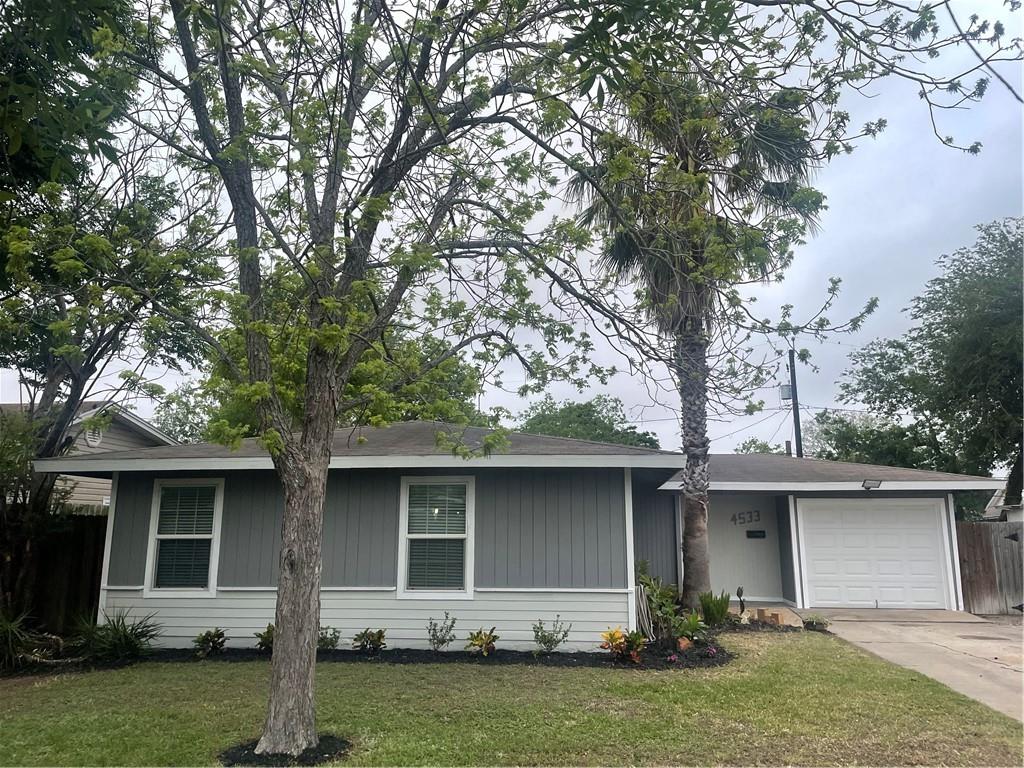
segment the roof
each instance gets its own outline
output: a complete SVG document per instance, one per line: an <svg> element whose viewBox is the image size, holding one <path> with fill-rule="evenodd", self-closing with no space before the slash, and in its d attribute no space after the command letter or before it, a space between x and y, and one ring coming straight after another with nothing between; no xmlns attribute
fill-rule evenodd
<svg viewBox="0 0 1024 768"><path fill-rule="evenodd" d="M465 427L430 421L397 422L385 427L348 427L335 430L332 448L331 468L412 467L466 467L468 461L487 466L625 467L680 468L685 462L683 455L675 452L560 437L515 433L509 433L507 448L488 456L467 460L439 443L439 436L447 435L451 441L478 450L491 430L477 427ZM108 473L112 471L153 470L252 469L272 468L271 458L256 438L243 439L237 449L211 443L160 446L153 448L41 460L36 462L37 470L66 473Z"/></svg>
<svg viewBox="0 0 1024 768"><path fill-rule="evenodd" d="M439 444L438 437L446 432L450 439L475 450L492 430L451 425L432 421L399 422L385 427L351 427L335 429L330 468L464 468L468 466L506 467L626 467L677 470L685 465L685 455L676 452L543 435L509 433L507 449L467 460ZM945 473L764 454L716 454L711 457L711 491L784 491L805 490L861 491L864 480L879 480L883 490L942 490L995 489L1005 481ZM114 471L187 471L273 468L269 455L255 438L243 440L237 449L210 443L162 446L138 450L100 453L36 461L38 471L107 475ZM680 489L680 472L659 487L664 490Z"/></svg>
<svg viewBox="0 0 1024 768"><path fill-rule="evenodd" d="M814 490L829 491L866 490L863 485L866 480L878 481L877 490L990 490L1002 487L1006 481L1001 479L878 465L830 461L773 454L715 454L710 457L711 489L717 491L773 491ZM662 490L680 490L682 473L678 472L669 480L660 486Z"/></svg>
<svg viewBox="0 0 1024 768"><path fill-rule="evenodd" d="M110 412L111 416L127 428L147 436L155 442L165 445L178 445L177 441L155 426L132 412L117 404L103 400L86 400L81 403L71 424L77 426L87 419L104 412ZM27 411L28 406L20 403L0 403L0 413L15 413Z"/></svg>

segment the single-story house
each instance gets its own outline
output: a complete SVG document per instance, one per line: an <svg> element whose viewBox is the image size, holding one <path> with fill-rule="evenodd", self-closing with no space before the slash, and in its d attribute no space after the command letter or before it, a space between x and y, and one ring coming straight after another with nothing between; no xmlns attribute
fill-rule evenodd
<svg viewBox="0 0 1024 768"><path fill-rule="evenodd" d="M81 406L68 430L68 436L72 443L68 453L73 456L104 452L125 451L167 445L177 445L177 441L144 419L117 404L106 401L85 401ZM57 486L68 490L67 502L90 513L106 513L110 503L111 481L103 477L82 477L74 478L63 475L58 478ZM17 403L2 403L0 407L0 413L17 413L25 410L25 406ZM96 426L93 419L101 415L105 423L103 427Z"/></svg>
<svg viewBox="0 0 1024 768"><path fill-rule="evenodd" d="M451 613L461 638L470 629L495 626L505 647L531 647L533 622L559 617L572 625L571 646L593 646L607 627L636 625L634 567L643 559L652 574L677 584L680 576L679 453L536 435L512 434L506 451L468 460L438 446L438 432L454 428L467 445L479 445L487 430L455 428L432 422L407 422L382 428L340 429L335 433L323 530L322 625L338 627L347 638L365 627L386 628L389 646L424 646L428 619ZM715 455L711 462L710 544L713 588L733 592L742 584L747 598L810 607L962 608L951 492L995 488L1001 482L987 478L764 455ZM163 645L186 647L197 633L218 625L226 630L232 645L253 645L253 633L273 621L283 494L268 455L253 439L236 450L213 444L178 445L39 461L39 470L113 479L114 488L101 587L101 609L153 614L164 627Z"/></svg>

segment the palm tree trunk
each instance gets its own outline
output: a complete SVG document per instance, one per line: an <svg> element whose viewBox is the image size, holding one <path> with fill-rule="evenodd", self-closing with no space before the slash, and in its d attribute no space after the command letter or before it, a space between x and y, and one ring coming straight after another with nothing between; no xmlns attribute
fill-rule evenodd
<svg viewBox="0 0 1024 768"><path fill-rule="evenodd" d="M711 591L708 537L709 486L709 441L707 433L707 417L708 341L702 330L677 332L675 346L676 376L681 405L681 421L682 445L686 458L682 487L684 507L682 602L691 610L699 606L699 593Z"/></svg>

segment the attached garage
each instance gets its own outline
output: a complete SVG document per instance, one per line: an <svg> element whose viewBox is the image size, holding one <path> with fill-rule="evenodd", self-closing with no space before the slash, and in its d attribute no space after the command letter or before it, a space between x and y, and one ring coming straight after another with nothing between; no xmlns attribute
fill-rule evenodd
<svg viewBox="0 0 1024 768"><path fill-rule="evenodd" d="M798 501L800 538L802 542L806 601L809 607L894 608L944 609L956 607L951 585L952 555L949 542L945 502L941 499L802 499Z"/></svg>
<svg viewBox="0 0 1024 768"><path fill-rule="evenodd" d="M786 602L799 608L963 609L952 494L957 491L991 491L1005 486L1005 480L899 468L765 454L715 455L711 457L709 536L712 589L734 593L741 584L749 601ZM682 472L658 486L663 491L681 491ZM676 520L676 552L682 547L681 521ZM638 548L637 559L650 556ZM665 581L674 569L665 566Z"/></svg>

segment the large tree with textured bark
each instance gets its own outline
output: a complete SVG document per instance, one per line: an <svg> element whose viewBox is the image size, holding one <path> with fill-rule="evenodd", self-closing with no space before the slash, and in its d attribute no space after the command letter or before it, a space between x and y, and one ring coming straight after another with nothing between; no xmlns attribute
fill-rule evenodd
<svg viewBox="0 0 1024 768"><path fill-rule="evenodd" d="M553 319L532 295L529 282L556 243L531 241L524 228L543 206L553 179L547 152L531 150L559 130L571 113L564 96L574 73L560 66L557 47L547 42L572 7L558 2L413 2L395 5L375 0L347 4L170 0L167 12L149 17L145 47L125 49L125 64L141 68L151 96L128 120L166 147L196 182L222 191L226 215L223 248L237 280L230 321L243 331L245 356L239 361L211 328L195 329L240 383L236 391L253 405L285 494L269 706L257 752L297 754L318 742L314 714L314 673L319 610L323 510L334 427L386 394L399 391L463 354L488 373L509 357L523 365L531 388L580 371L603 375L586 363L591 346L566 314ZM430 335L430 354L414 361L393 353L388 341L398 336ZM306 350L296 370L274 351L291 344ZM376 360L376 374L361 387L351 387L361 363Z"/></svg>

